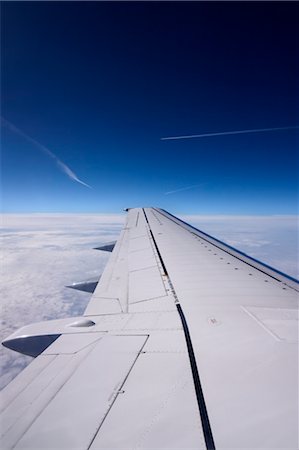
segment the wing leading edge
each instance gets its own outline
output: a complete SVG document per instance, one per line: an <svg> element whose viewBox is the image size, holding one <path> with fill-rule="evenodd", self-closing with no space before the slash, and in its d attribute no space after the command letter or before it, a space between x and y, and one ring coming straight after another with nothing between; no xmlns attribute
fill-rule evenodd
<svg viewBox="0 0 299 450"><path fill-rule="evenodd" d="M183 222L163 210L152 208L135 208L128 211L126 225L113 249L108 263L87 307L83 317L51 321L26 327L7 339L6 344L13 340L15 346L26 335L39 342L41 336L56 336L52 342L36 351L39 356L14 380L2 391L1 418L2 448L158 449L269 448L298 448L298 284Z"/></svg>

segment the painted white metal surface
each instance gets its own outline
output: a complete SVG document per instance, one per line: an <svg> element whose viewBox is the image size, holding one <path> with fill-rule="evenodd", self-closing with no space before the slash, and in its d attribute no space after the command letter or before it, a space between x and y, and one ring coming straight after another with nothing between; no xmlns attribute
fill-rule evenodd
<svg viewBox="0 0 299 450"><path fill-rule="evenodd" d="M201 428L197 405L194 395L194 388L190 372L189 361L185 351L177 351L172 348L161 350L158 342L158 346L152 345L149 351L145 345L145 352L141 355L124 387L125 395L119 396L90 449L113 449L117 448L134 449L206 449L205 443Z"/></svg>
<svg viewBox="0 0 299 450"><path fill-rule="evenodd" d="M138 449L207 449L207 426L203 417L195 381L194 364L198 370L204 399L216 449L298 449L298 293L293 289L296 285L280 276L280 281L273 278L276 274L245 258L216 241L196 232L161 210L136 208L129 210L126 225L119 238L83 317L51 321L24 327L8 339L16 339L25 335L33 336L57 334L62 335L40 355L1 393L1 448ZM190 334L195 357L193 363L186 335L186 325ZM69 325L89 319L95 324L88 327ZM186 320L185 326L178 312L179 303Z"/></svg>
<svg viewBox="0 0 299 450"><path fill-rule="evenodd" d="M186 316L194 348L215 441L216 448L298 448L298 292L285 284L295 285L287 280L280 281L228 253L176 223L171 218L162 212L146 209L148 221L177 296Z"/></svg>
<svg viewBox="0 0 299 450"><path fill-rule="evenodd" d="M12 444L17 448L88 448L97 431L119 392L120 388L134 363L147 338L146 336L113 336L100 339L88 348L81 350L66 361L64 356L58 356L53 365L50 378L48 369L41 377L37 378L14 400L18 407L13 402L8 409L12 411L10 427L3 441L3 446ZM65 347L72 346L74 335L68 335L63 338ZM56 366L59 362L61 366L61 374ZM14 416L18 409L18 419Z"/></svg>

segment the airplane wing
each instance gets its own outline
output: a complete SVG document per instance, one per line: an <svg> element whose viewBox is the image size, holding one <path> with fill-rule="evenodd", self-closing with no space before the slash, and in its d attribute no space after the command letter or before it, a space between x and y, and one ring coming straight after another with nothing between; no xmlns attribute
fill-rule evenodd
<svg viewBox="0 0 299 450"><path fill-rule="evenodd" d="M111 254L110 258L83 316L28 325L5 340L4 345L18 351L35 356L34 361L2 391L0 419L3 449L158 449L298 449L298 282L251 258L185 223L161 209L149 208L128 209L127 222Z"/></svg>

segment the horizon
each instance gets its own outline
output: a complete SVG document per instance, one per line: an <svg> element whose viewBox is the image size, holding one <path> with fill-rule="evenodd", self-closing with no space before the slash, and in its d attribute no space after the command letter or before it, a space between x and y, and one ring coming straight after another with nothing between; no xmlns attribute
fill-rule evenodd
<svg viewBox="0 0 299 450"><path fill-rule="evenodd" d="M270 266L275 270L295 279L299 279L298 266L298 240L297 236L298 226L298 215L292 215L209 215L179 214L178 217L203 232L221 241L235 249L264 264ZM120 232L125 223L126 217L125 212L116 214L92 213L56 213L3 213L0 227L3 231L4 241L9 235L17 237L28 230L43 230L48 231L57 229L63 224L64 234L71 236L77 228L79 234L90 233L95 236L95 246L102 240L100 231L105 224L105 232L109 234L117 228ZM99 237L96 245L96 230L95 223L99 223Z"/></svg>

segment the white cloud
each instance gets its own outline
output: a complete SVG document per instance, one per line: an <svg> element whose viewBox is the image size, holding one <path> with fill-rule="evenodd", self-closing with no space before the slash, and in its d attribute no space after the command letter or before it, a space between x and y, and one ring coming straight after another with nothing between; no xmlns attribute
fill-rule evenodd
<svg viewBox="0 0 299 450"><path fill-rule="evenodd" d="M80 315L84 310L90 298L90 294L64 288L73 282L96 278L103 270L109 256L107 253L93 250L98 244L116 239L124 222L125 215L35 214L22 215L8 214L3 216L1 228L3 233L2 246L2 262L1 325L0 338L2 340L18 328L33 322L76 315ZM293 276L298 276L297 265L297 220L294 216L248 217L226 216L186 216L182 218L200 229L281 270ZM2 367L0 381L0 388L7 384L32 359L11 351L1 346L0 355Z"/></svg>
<svg viewBox="0 0 299 450"><path fill-rule="evenodd" d="M82 215L33 214L29 215L11 215L3 215L2 224L2 265L1 276L2 280L1 299L1 326L0 337L1 341L17 329L29 323L82 314L90 298L89 294L64 287L73 282L97 278L102 272L109 256L106 252L97 251L92 249L101 243L111 241L117 238L124 221L124 216ZM0 388L9 382L31 359L0 346L1 367Z"/></svg>

